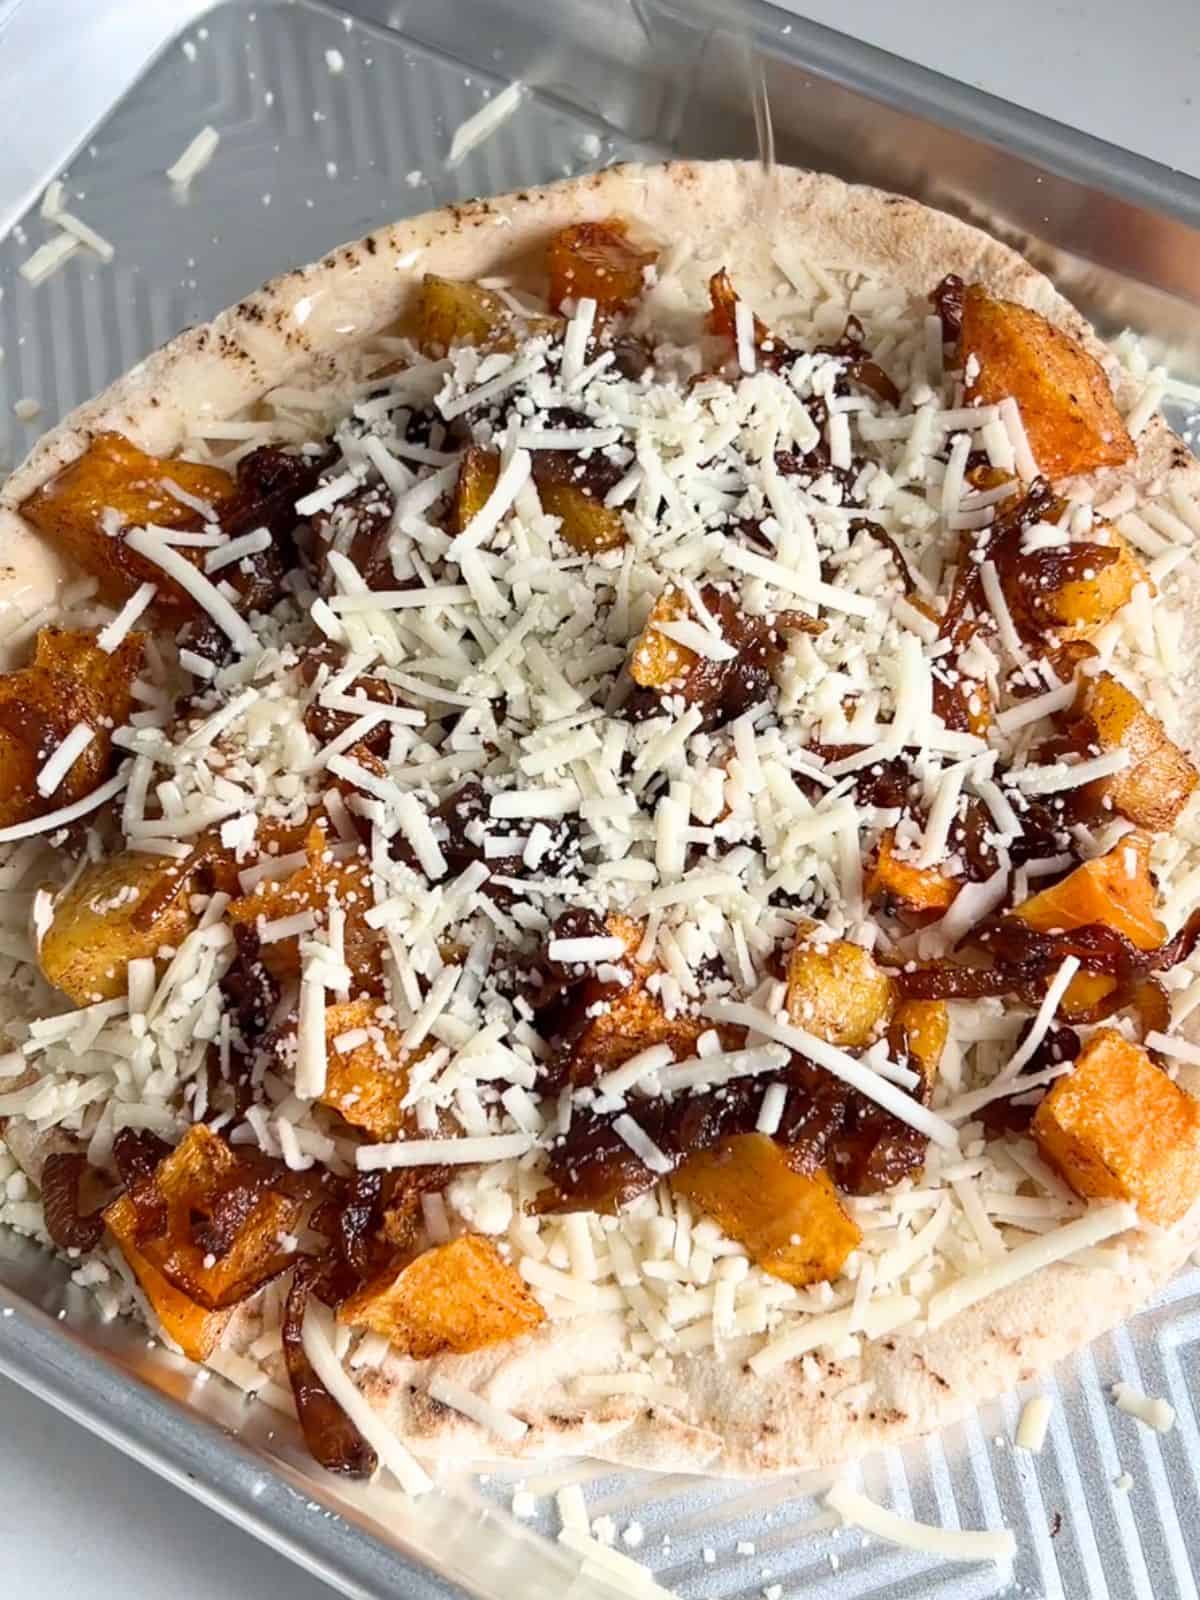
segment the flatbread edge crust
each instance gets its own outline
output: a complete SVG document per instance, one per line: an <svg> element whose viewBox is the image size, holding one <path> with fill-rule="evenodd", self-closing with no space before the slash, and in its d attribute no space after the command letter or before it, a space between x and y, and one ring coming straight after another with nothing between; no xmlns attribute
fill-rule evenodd
<svg viewBox="0 0 1200 1600"><path fill-rule="evenodd" d="M677 163L624 167L494 199L467 202L388 226L273 280L208 323L189 329L150 355L43 437L0 490L0 597L20 586L23 608L50 597L63 568L15 509L28 494L85 449L92 434L114 429L154 454L171 455L201 416L223 418L244 410L282 382L334 383L356 376L354 346L401 318L426 271L464 280L501 272L537 283L541 248L550 234L569 223L620 215L664 243L686 239L700 259L728 267L739 292L749 301L781 276L770 255L775 242L794 241L801 259L885 277L920 297L949 271L1032 307L1081 341L1105 366L1124 411L1138 388L1072 305L1017 252L970 225L912 200L820 174L735 162ZM628 1467L750 1475L836 1464L941 1427L1046 1369L1123 1321L1152 1298L1200 1242L1200 1205L1170 1232L1141 1232L1130 1242L1127 1268L1052 1266L969 1309L935 1331L863 1341L859 1355L844 1361L816 1355L819 1377L809 1377L796 1360L761 1380L741 1361L722 1362L709 1353L676 1357L673 1384L687 1394L686 1415L630 1394L584 1405L570 1392L576 1375L618 1371L626 1346L621 1313L604 1313L548 1325L527 1338L465 1356L415 1363L396 1356L356 1376L369 1399L417 1452L440 1457L544 1457L585 1452ZM1200 465L1160 418L1143 431L1135 464L1095 476L1099 498L1126 481L1147 492L1173 482L1196 489ZM454 1378L530 1423L523 1440L511 1448L426 1393L435 1372ZM253 1313L231 1326L231 1344L243 1349L257 1333ZM1183 1069L1180 1078L1195 1090L1200 1070ZM1184 648L1196 659L1196 636L1189 626ZM1198 577L1191 563L1182 580L1191 588Z"/></svg>

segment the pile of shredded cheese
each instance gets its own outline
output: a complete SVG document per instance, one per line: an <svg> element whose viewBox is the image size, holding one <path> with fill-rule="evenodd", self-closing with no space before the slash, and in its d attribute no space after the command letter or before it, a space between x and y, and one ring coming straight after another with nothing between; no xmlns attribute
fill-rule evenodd
<svg viewBox="0 0 1200 1600"><path fill-rule="evenodd" d="M366 860L389 984L386 1016L420 1056L405 1095L419 1136L366 1145L317 1100L326 1082L324 1011L354 987L342 942L345 907L258 929L262 940L302 936L294 1070L266 1070L247 1115L215 1119L225 1136L302 1168L318 1162L340 1172L451 1162L457 1175L423 1213L429 1243L469 1227L494 1239L555 1321L603 1309L626 1319L621 1369L581 1373L574 1386L580 1411L622 1395L687 1414L683 1369L694 1354L745 1361L760 1378L797 1359L809 1383L874 1337L928 1326L1057 1260L1122 1269L1131 1208L1083 1205L1022 1138L986 1139L977 1114L1036 1049L1072 973L1061 974L1020 1051L1026 1012L992 1000L950 1003L951 1031L930 1108L904 1093L905 1068L879 1047L853 1057L789 1023L769 959L810 920L879 954L910 948L864 904L864 866L885 828L908 859L961 875L953 827L969 796L988 806L1001 870L915 939L911 954L938 955L1000 902L1024 795L1059 792L1113 770L1100 761L1038 765L1032 752L1070 696L1045 665L1027 661L993 572L983 576L995 629L979 633L956 667L985 686L998 713L987 738L948 729L933 712L934 680L947 669L935 622L910 602L890 551L852 525L867 515L895 541L926 601L945 594L962 533L989 526L1001 496L971 488L964 471L971 450L1028 481L1037 470L1015 404L964 408L938 320L886 285L779 252L779 288L754 307L794 348L836 341L850 312L902 396L894 409L862 390L838 394L839 357L804 354L783 374L759 369L744 327L733 381L712 375L718 341L661 345L647 375L630 380L587 340L596 307L582 301L560 337L429 360L403 340L379 340L376 365L400 368L344 394L293 386L276 389L254 415L205 424L185 453L229 465L265 441L320 451L332 430L337 459L296 513L319 522L323 593L298 571L281 606L248 624L225 580L262 542L137 529L128 543L188 591L236 649L225 666L158 640L136 687L138 711L114 737L128 759L113 787L128 848L177 861L206 828L236 853L244 893L301 864L259 849L260 828L325 809L338 858ZM800 1290L773 1277L662 1181L615 1216L532 1214L548 1151L582 1103L624 1108L622 1136L654 1172L657 1151L637 1120L645 1096L713 1087L778 1065L794 1046L930 1137L924 1174L883 1194L845 1201L864 1238L836 1280ZM127 996L66 1011L36 971L36 944L53 913L41 887L64 814L24 829L0 861L0 976L35 1020L11 1028L11 1053L0 1059L0 1113L80 1140L103 1167L120 1128L147 1128L172 1140L210 1112L206 1065L213 1047L227 1064L231 1030L217 984L235 956L226 896L215 894L169 961L131 965ZM640 918L658 1003L713 1022L688 1062L656 1046L587 1090L539 1096L547 1050L527 1003L494 977L497 951L533 956L562 912L578 909ZM665 635L716 661L727 647L699 589L730 584L751 617L802 610L825 627L791 636L773 695L715 731L678 695L643 722L622 716L630 646L668 582L688 597L692 618ZM1170 581L1200 533L1200 506L1179 492L1141 505L1073 500L1061 521L1028 530L1029 545L1068 544L1113 518L1153 579L1094 639L1102 664L1128 681L1176 733L1181 630ZM604 458L628 541L599 556L573 551L539 501L531 453L551 449ZM1155 850L1172 928L1200 901L1200 832L1194 807ZM455 537L440 524L467 440L499 452L501 469L487 503ZM638 319L647 327L702 303L707 264L678 251L653 274ZM855 800L855 774L902 756L925 794L927 824ZM437 810L470 779L482 783L489 814L471 828L480 860L452 876ZM394 586L370 589L349 553L372 498L387 518ZM0 1146L0 1223L45 1238L37 1192ZM116 646L154 599L148 584L117 615L81 585L69 616ZM111 1311L144 1304L119 1253L108 1249L79 1270ZM809 403L825 404L830 473L812 483L780 471L776 456L818 444ZM520 1420L447 1382L436 1397L509 1440ZM600 937L558 954L603 978L620 971L613 942ZM278 1345L279 1287L270 1287L247 1381ZM1177 1027L1200 1001L1200 978L1185 966L1171 974ZM383 725L389 737L383 776L350 752ZM345 653L306 682L300 655L316 638ZM1126 824L1073 833L1080 858L1109 849ZM354 719L325 743L305 726L313 705ZM348 1350L350 1371L385 1360L387 1343L369 1333ZM1063 862L1054 856L1017 869L1014 900ZM490 861L520 856L501 901L489 897ZM714 1027L722 1019L749 1025L746 1049L725 1052ZM764 1091L759 1129L778 1128L787 1091ZM391 686L394 706L353 697L364 676ZM836 1399L852 1415L870 1404L869 1384L852 1382ZM313 1324L309 1352L329 1365L330 1337ZM51 752L42 776L51 788L71 752ZM182 728L172 709L182 684L194 708ZM203 539L203 572L177 553ZM1035 1093L1068 1064L1022 1082ZM109 848L98 824L87 853ZM211 152L189 150L188 176Z"/></svg>

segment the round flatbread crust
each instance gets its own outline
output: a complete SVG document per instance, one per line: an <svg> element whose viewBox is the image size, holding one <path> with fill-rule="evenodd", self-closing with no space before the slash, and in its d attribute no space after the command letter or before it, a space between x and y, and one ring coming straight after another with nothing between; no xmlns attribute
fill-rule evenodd
<svg viewBox="0 0 1200 1600"><path fill-rule="evenodd" d="M698 261L727 269L750 304L782 281L771 250L784 241L823 268L853 270L894 282L920 298L948 271L1042 312L1102 360L1124 411L1139 390L1075 309L1014 250L966 223L910 200L822 175L734 162L680 163L618 167L553 186L455 206L386 227L272 281L255 294L156 351L46 435L0 490L0 596L28 611L52 597L63 567L15 510L29 493L85 449L92 434L115 429L155 455L176 452L201 420L247 414L269 389L285 382L335 383L355 376L355 343L401 326L424 272L468 280L499 272L537 289L544 241L567 224L619 215L651 240L686 245ZM676 1357L672 1382L688 1399L678 1411L628 1394L583 1406L570 1389L578 1374L615 1372L626 1353L622 1314L612 1312L544 1326L535 1336L466 1356L416 1364L395 1356L357 1375L365 1393L419 1452L441 1456L546 1456L586 1452L628 1466L752 1475L836 1463L948 1424L1090 1342L1147 1303L1200 1243L1200 1206L1171 1232L1140 1232L1129 1241L1125 1268L1056 1265L984 1301L933 1332L897 1334L866 1342L852 1359L793 1362L761 1380L743 1362L709 1353ZM1098 500L1126 482L1143 492L1200 484L1200 465L1160 418L1142 433L1136 463L1091 478ZM508 1448L425 1392L435 1372L452 1376L530 1423L522 1442ZM237 1345L253 1341L253 1315L239 1319ZM1189 662L1200 658L1193 622L1184 643ZM1184 1069L1180 1080L1196 1089L1200 1071ZM1190 564L1181 579L1191 589L1198 575Z"/></svg>

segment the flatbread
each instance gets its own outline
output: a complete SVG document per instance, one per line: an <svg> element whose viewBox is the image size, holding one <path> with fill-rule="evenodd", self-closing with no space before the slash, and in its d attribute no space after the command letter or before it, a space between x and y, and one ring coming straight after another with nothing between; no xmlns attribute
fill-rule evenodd
<svg viewBox="0 0 1200 1600"><path fill-rule="evenodd" d="M14 508L103 430L117 430L156 455L178 450L198 419L248 414L267 390L281 383L338 383L356 375L354 342L400 326L424 272L471 280L497 272L536 287L545 239L568 223L619 215L662 245L684 242L696 259L726 268L749 303L781 281L771 249L790 240L818 266L869 273L921 296L948 271L1036 309L1077 338L1106 365L1123 411L1139 390L1071 305L1013 250L956 219L909 200L816 174L722 162L618 168L539 190L456 206L387 227L272 281L257 293L154 353L45 436L0 493L1 593L27 611L51 596L63 569ZM629 1395L581 1406L569 1385L580 1373L614 1371L625 1343L618 1312L546 1325L535 1336L468 1356L417 1364L394 1356L357 1376L364 1391L417 1450L440 1455L546 1455L587 1452L623 1465L750 1474L835 1463L944 1425L1049 1366L1120 1322L1154 1295L1200 1242L1200 1208L1169 1233L1140 1232L1130 1243L1127 1268L1056 1266L976 1306L933 1333L884 1337L848 1360L819 1359L816 1379L795 1362L763 1381L743 1363L711 1354L676 1357L674 1381L688 1399L678 1412ZM1143 492L1200 484L1200 466L1160 419L1142 434L1136 464L1095 476L1098 499L1127 481ZM531 1424L520 1444L510 1448L425 1393L434 1373L450 1375ZM1190 606L1186 659L1199 662L1200 606ZM681 332L698 326L695 307L680 310ZM1200 1071L1183 1069L1181 1083L1200 1087ZM1193 588L1198 572L1189 567L1182 582ZM1195 712L1189 744L1200 746Z"/></svg>

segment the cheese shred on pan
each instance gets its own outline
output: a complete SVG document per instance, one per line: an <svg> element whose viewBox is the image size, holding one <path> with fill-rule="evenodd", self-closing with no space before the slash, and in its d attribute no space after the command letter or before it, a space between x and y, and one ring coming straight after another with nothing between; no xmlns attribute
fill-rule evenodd
<svg viewBox="0 0 1200 1600"><path fill-rule="evenodd" d="M1015 1445L1036 1454L1042 1450L1045 1440L1053 1407L1053 1400L1044 1394L1032 1397L1023 1407L1015 1437Z"/></svg>
<svg viewBox="0 0 1200 1600"><path fill-rule="evenodd" d="M1015 1553L1016 1541L1011 1531L964 1531L944 1529L904 1517L881 1506L847 1485L839 1484L828 1492L825 1503L848 1523L900 1546L952 1560L972 1562L992 1561L998 1563L1010 1561Z"/></svg>

